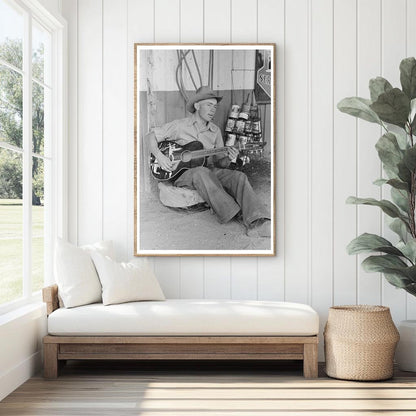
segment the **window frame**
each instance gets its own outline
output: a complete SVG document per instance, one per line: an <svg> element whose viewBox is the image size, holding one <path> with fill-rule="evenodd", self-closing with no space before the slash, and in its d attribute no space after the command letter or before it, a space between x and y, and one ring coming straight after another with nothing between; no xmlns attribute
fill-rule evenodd
<svg viewBox="0 0 416 416"><path fill-rule="evenodd" d="M40 157L51 164L49 178L44 178L46 188L48 181L50 196L47 219L44 224L46 237L44 241L44 286L54 283L53 268L53 255L54 243L57 237L67 238L68 230L67 195L68 183L67 166L67 76L67 23L63 18L52 13L46 9L36 0L14 0L13 3L24 12L23 65L22 71L23 79L23 144L21 149L3 142L0 147L22 153L23 157L23 274L23 295L17 299L0 305L0 316L27 304L41 300L40 291L32 293L32 163L33 157ZM32 24L34 20L50 33L51 37L50 63L51 67L51 79L49 84L51 93L50 104L51 121L50 132L50 155L40 155L32 151L32 85L33 81L32 66Z"/></svg>

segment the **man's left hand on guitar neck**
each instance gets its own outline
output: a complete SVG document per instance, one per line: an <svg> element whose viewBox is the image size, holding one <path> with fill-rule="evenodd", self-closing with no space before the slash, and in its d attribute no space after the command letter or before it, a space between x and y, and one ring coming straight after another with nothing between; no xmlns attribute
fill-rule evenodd
<svg viewBox="0 0 416 416"><path fill-rule="evenodd" d="M226 156L220 156L222 157L217 156L215 164L216 166L222 168L228 168L231 162L235 162L239 155L239 151L238 148L229 146L231 147L227 147L227 152Z"/></svg>

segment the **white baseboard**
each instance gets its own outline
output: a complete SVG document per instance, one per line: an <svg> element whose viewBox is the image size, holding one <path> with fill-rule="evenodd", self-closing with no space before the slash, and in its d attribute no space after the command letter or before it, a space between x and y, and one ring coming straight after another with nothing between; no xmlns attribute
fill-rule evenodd
<svg viewBox="0 0 416 416"><path fill-rule="evenodd" d="M11 369L0 374L0 401L2 400L11 393L18 387L30 378L37 372L40 370L42 362L42 356L41 351L38 351Z"/></svg>

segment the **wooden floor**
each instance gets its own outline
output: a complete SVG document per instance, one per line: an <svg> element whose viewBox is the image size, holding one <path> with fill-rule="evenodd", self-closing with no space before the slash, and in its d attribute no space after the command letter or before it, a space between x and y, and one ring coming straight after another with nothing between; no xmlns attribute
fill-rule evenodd
<svg viewBox="0 0 416 416"><path fill-rule="evenodd" d="M196 416L201 415L218 416L321 415L351 416L370 415L416 415L416 374L396 371L393 379L382 382L353 382L328 379L320 365L320 377L315 380L305 380L302 376L301 364L295 362L286 364L252 363L199 363L70 362L57 380L45 380L40 376L33 377L0 403L0 415L32 415L77 416L100 415Z"/></svg>

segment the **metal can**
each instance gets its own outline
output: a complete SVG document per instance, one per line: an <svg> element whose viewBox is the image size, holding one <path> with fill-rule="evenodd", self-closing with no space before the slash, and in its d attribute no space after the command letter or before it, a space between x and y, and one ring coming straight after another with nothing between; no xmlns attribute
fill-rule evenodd
<svg viewBox="0 0 416 416"><path fill-rule="evenodd" d="M226 132L232 132L235 127L236 121L236 119L231 117L227 119L227 123L225 129Z"/></svg>
<svg viewBox="0 0 416 416"><path fill-rule="evenodd" d="M228 146L234 146L236 139L236 135L232 133L228 133L227 135L227 139L225 145Z"/></svg>
<svg viewBox="0 0 416 416"><path fill-rule="evenodd" d="M247 133L251 133L252 131L252 124L251 120L247 120L245 123L245 132Z"/></svg>
<svg viewBox="0 0 416 416"><path fill-rule="evenodd" d="M239 136L239 145L240 149L244 149L247 143L247 136Z"/></svg>
<svg viewBox="0 0 416 416"><path fill-rule="evenodd" d="M258 134L261 133L261 124L260 120L256 120L252 122L252 131L254 134Z"/></svg>
<svg viewBox="0 0 416 416"><path fill-rule="evenodd" d="M244 133L245 125L245 121L240 119L236 121L236 131L239 135L240 134Z"/></svg>

